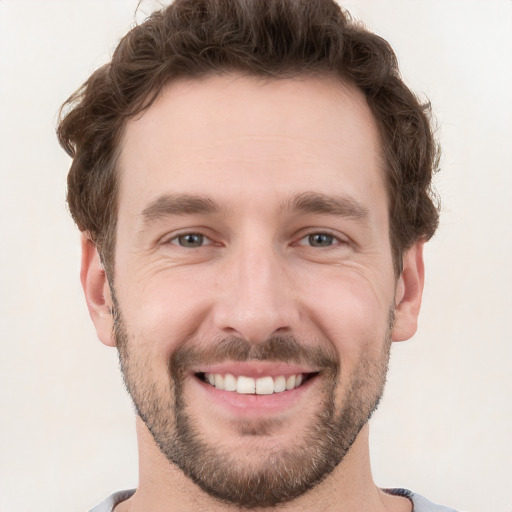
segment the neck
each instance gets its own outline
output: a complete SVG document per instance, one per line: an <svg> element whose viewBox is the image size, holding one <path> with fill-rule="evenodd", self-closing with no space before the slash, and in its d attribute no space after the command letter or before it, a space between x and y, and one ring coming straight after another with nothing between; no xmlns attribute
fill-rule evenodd
<svg viewBox="0 0 512 512"><path fill-rule="evenodd" d="M348 453L332 473L319 484L302 496L288 503L267 509L259 507L258 512L263 512L267 510L298 511L302 512L323 510L327 512L345 512L356 510L360 512L382 512L386 511L411 512L411 505L407 499L388 495L379 490L373 481L369 457L369 429L367 424L359 434ZM197 512L201 511L216 512L240 511L239 507L226 505L205 493L178 468L167 460L161 452L143 422L137 417L137 430L139 450L139 486L135 494L130 499L116 507L115 512L142 512L148 510L164 510L168 512Z"/></svg>

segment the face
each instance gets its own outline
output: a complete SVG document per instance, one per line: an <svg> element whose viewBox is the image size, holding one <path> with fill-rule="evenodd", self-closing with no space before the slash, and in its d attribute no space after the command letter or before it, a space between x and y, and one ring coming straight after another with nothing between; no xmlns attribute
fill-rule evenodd
<svg viewBox="0 0 512 512"><path fill-rule="evenodd" d="M321 481L340 464L376 406L384 384L391 338L407 337L411 316L395 305L409 300L407 281L394 275L389 237L388 206L377 126L362 94L352 87L326 79L265 81L234 75L173 83L166 88L147 112L127 124L119 162L120 182L114 279L110 282L115 314L115 339L111 341L111 319L95 320L101 339L118 345L124 377L138 412L162 453L205 491L222 500L244 507L270 506L296 498Z"/></svg>

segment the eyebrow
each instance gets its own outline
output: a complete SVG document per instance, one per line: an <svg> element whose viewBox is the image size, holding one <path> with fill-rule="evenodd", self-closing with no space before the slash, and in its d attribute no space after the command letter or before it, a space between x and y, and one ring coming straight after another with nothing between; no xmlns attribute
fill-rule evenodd
<svg viewBox="0 0 512 512"><path fill-rule="evenodd" d="M345 196L333 196L321 193L313 192L305 192L291 197L287 202L284 209L294 212L299 212L313 214L323 214L334 215L352 218L360 220L366 220L369 216L369 209L351 197Z"/></svg>
<svg viewBox="0 0 512 512"><path fill-rule="evenodd" d="M169 216L178 215L203 214L215 214L220 212L221 208L211 199L199 195L177 194L166 194L159 197L148 205L141 213L142 218L145 223L157 221Z"/></svg>
<svg viewBox="0 0 512 512"><path fill-rule="evenodd" d="M369 216L369 210L364 206L349 196L336 196L315 192L305 192L291 196L282 206L281 211L298 212L312 214L323 214L340 216L363 220ZM165 194L152 201L142 212L141 216L144 223L156 222L169 216L201 214L218 214L224 211L216 202L206 196L185 194Z"/></svg>

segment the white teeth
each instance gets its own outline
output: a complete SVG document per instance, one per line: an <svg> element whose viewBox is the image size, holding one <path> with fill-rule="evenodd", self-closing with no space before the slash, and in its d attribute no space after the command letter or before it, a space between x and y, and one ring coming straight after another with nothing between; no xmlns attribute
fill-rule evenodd
<svg viewBox="0 0 512 512"><path fill-rule="evenodd" d="M234 376L230 374L226 374L224 377L224 390L229 391L236 391L237 387L237 380Z"/></svg>
<svg viewBox="0 0 512 512"><path fill-rule="evenodd" d="M284 376L278 376L274 381L274 392L279 393L277 392L282 392L286 390L286 380Z"/></svg>
<svg viewBox="0 0 512 512"><path fill-rule="evenodd" d="M224 377L220 374L215 374L215 384L214 384L217 389L224 390Z"/></svg>
<svg viewBox="0 0 512 512"><path fill-rule="evenodd" d="M265 395L283 392L287 390L292 390L300 386L303 381L303 374L291 375L287 377L283 376L278 376L274 378L270 376L261 377L256 379L250 377L242 376L235 377L233 374L223 374L205 373L205 381L208 382L217 389L245 394L252 394Z"/></svg>
<svg viewBox="0 0 512 512"><path fill-rule="evenodd" d="M243 376L239 376L237 380L237 384L236 389L237 392L243 394L254 394L255 392L255 380L252 378L247 377Z"/></svg>
<svg viewBox="0 0 512 512"><path fill-rule="evenodd" d="M273 378L269 376L270 377L266 377L258 378L256 381L256 394L272 394L274 391L274 383Z"/></svg>

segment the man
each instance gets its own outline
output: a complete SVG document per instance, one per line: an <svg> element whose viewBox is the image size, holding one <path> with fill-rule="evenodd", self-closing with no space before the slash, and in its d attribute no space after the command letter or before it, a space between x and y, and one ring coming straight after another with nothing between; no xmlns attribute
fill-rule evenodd
<svg viewBox="0 0 512 512"><path fill-rule="evenodd" d="M110 64L98 69L64 106L57 135L73 160L68 179L68 204L83 237L81 281L100 341L118 349L125 384L135 404L140 461L139 489L114 494L93 511L190 511L203 510L448 511L405 489L380 490L373 481L369 462L368 421L382 396L391 342L408 339L415 333L423 286L423 244L434 234L439 217L429 187L438 159L426 109L401 81L393 52L385 41L356 24L331 0L178 0L129 32L119 45Z"/></svg>

